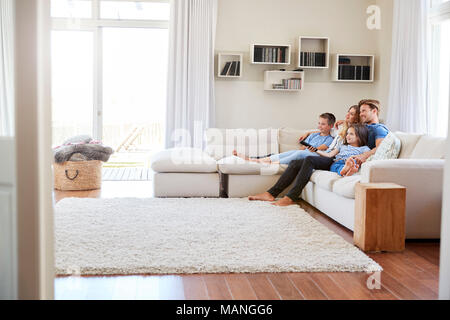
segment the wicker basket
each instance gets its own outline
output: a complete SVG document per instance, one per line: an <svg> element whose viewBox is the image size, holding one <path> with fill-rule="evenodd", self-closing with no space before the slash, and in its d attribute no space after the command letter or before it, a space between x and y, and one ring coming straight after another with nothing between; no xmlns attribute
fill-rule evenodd
<svg viewBox="0 0 450 320"><path fill-rule="evenodd" d="M89 161L68 161L60 164L58 163L53 163L54 173L54 188L58 190L69 191L92 190L101 188L102 174L102 162L98 160L93 160Z"/></svg>

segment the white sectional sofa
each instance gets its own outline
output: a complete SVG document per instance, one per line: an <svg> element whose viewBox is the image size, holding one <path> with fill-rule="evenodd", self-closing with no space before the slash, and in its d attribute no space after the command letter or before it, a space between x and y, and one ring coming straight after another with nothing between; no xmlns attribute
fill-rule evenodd
<svg viewBox="0 0 450 320"><path fill-rule="evenodd" d="M178 148L166 150L154 156L152 160L154 191L156 197L242 197L266 191L276 182L286 166L256 164L244 161L232 155L233 149L251 156L258 156L298 149L298 138L308 130L283 129L208 129L206 133L207 143L205 150L186 148ZM363 165L360 173L351 177L341 177L329 171L315 171L302 194L302 198L316 208L350 230L354 229L355 184L359 183L378 182L392 182L407 187L406 220L406 238L411 239L440 239L440 225L445 147L445 139L423 135L397 132L396 136L401 140L402 145L399 159L370 161ZM289 187L281 196L287 192Z"/></svg>

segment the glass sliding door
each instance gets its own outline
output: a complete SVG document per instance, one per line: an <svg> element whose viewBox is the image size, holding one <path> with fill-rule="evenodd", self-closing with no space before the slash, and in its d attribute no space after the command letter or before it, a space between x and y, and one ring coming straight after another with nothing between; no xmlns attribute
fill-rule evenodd
<svg viewBox="0 0 450 320"><path fill-rule="evenodd" d="M168 57L168 30L156 28L102 28L103 54L102 64L103 76L103 113L103 143L113 146L118 153L141 154L146 157L151 153L163 148L163 142L166 96L167 69Z"/></svg>
<svg viewBox="0 0 450 320"><path fill-rule="evenodd" d="M168 0L149 1L109 0L51 0L52 29L52 76L53 146L59 145L64 141L74 135L87 134L111 147L116 151L105 166L117 167L130 166L146 166L152 153L163 148L165 119L168 54L168 25L170 5Z"/></svg>
<svg viewBox="0 0 450 320"><path fill-rule="evenodd" d="M75 135L84 134L93 135L94 77L94 33L91 31L60 31L54 30L52 34L52 118L53 133L52 142L54 146L62 144L63 141Z"/></svg>

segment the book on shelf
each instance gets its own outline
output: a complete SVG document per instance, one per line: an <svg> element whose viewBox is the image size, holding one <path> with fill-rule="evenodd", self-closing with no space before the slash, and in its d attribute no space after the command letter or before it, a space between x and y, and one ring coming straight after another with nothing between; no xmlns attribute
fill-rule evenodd
<svg viewBox="0 0 450 320"><path fill-rule="evenodd" d="M255 47L254 50L254 61L257 62L261 62L265 61L263 59L263 48L259 47Z"/></svg>
<svg viewBox="0 0 450 320"><path fill-rule="evenodd" d="M302 79L300 78L291 78L289 79L282 79L282 81L281 85L277 84L274 84L273 87L275 89L294 90L300 90L302 87Z"/></svg>
<svg viewBox="0 0 450 320"><path fill-rule="evenodd" d="M234 76L236 72L236 67L237 63L238 62L235 61L231 62L231 67L230 65L229 71L227 75L232 76Z"/></svg>
<svg viewBox="0 0 450 320"><path fill-rule="evenodd" d="M356 66L355 69L355 79L358 80L363 80L363 74L362 70L363 70L362 66Z"/></svg>
<svg viewBox="0 0 450 320"><path fill-rule="evenodd" d="M255 47L254 50L254 62L267 63L286 63L287 58L286 56L287 52L287 48L285 47Z"/></svg>
<svg viewBox="0 0 450 320"><path fill-rule="evenodd" d="M229 70L231 63L232 62L226 62L226 63L221 73L221 76L226 76Z"/></svg>
<svg viewBox="0 0 450 320"><path fill-rule="evenodd" d="M338 68L338 80L362 80L366 81L370 80L371 74L371 67L369 66L360 66L345 64L340 64Z"/></svg>
<svg viewBox="0 0 450 320"><path fill-rule="evenodd" d="M363 76L363 80L370 80L371 76L371 67L369 66L363 66L363 70L362 72Z"/></svg>
<svg viewBox="0 0 450 320"><path fill-rule="evenodd" d="M320 52L301 52L300 55L300 64L301 66L320 67L325 67L326 65L326 53Z"/></svg>

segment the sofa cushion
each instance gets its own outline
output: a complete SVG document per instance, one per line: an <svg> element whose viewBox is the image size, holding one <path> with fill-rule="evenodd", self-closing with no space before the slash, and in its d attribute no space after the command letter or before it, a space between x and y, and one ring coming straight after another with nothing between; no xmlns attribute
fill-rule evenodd
<svg viewBox="0 0 450 320"><path fill-rule="evenodd" d="M205 151L212 157L217 160L227 157L232 156L234 150L247 156L258 157L279 153L278 138L278 129L225 129L211 128L206 130L207 145Z"/></svg>
<svg viewBox="0 0 450 320"><path fill-rule="evenodd" d="M427 135L420 137L420 138L411 154L410 158L415 159L445 159L446 142L446 138Z"/></svg>
<svg viewBox="0 0 450 320"><path fill-rule="evenodd" d="M170 149L164 150L154 155L151 160L151 169L156 172L177 173L175 172L190 173L208 173L217 172L217 163L214 159L200 149L188 148L174 148Z"/></svg>
<svg viewBox="0 0 450 320"><path fill-rule="evenodd" d="M356 184L360 182L361 178L361 174L355 174L355 175L348 177L342 177L342 178L335 181L333 185L332 191L337 194L347 198L354 199L355 199L355 188Z"/></svg>
<svg viewBox="0 0 450 320"><path fill-rule="evenodd" d="M274 175L283 173L287 166L287 165L270 164L264 163L259 163L248 161L243 160L242 158L232 156L221 159L217 162L219 171L225 174L244 175Z"/></svg>
<svg viewBox="0 0 450 320"><path fill-rule="evenodd" d="M387 136L384 138L382 142L378 147L375 154L370 157L367 161L378 160L380 160L397 159L400 152L401 146L401 141L393 132L389 132Z"/></svg>
<svg viewBox="0 0 450 320"><path fill-rule="evenodd" d="M326 190L331 191L332 191L334 183L341 178L337 173L329 171L317 170L315 170L312 175L310 179L313 182L318 186Z"/></svg>
<svg viewBox="0 0 450 320"><path fill-rule="evenodd" d="M291 150L295 150L299 148L299 142L298 144L299 137L308 132L314 130L301 130L289 128L282 128L279 130L279 134L278 136L280 153L286 152Z"/></svg>
<svg viewBox="0 0 450 320"><path fill-rule="evenodd" d="M403 159L410 158L411 155L419 139L424 135L422 134L406 133L398 131L394 134L400 139L401 143L401 148L400 153L398 157L399 159Z"/></svg>

